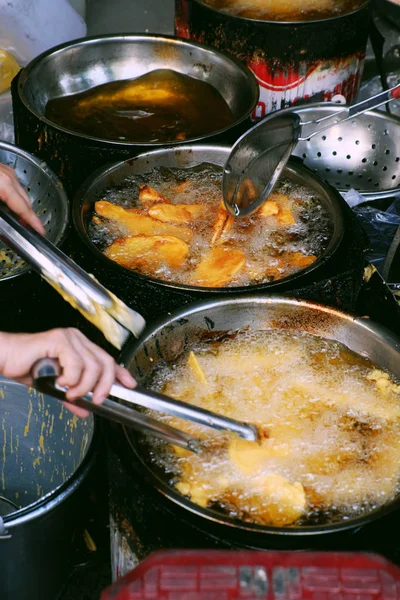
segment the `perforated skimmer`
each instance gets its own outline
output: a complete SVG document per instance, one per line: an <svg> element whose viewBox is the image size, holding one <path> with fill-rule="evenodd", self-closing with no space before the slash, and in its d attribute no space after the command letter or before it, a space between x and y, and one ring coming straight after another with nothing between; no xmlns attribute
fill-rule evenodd
<svg viewBox="0 0 400 600"><path fill-rule="evenodd" d="M293 154L303 159L305 165L316 173L329 184L341 191L347 191L352 187L371 200L390 196L400 191L400 119L381 110L372 110L349 121L337 125L331 129L327 130L307 141L298 142ZM304 120L317 119L337 111L337 105L315 104L296 109L296 113Z"/></svg>
<svg viewBox="0 0 400 600"><path fill-rule="evenodd" d="M47 239L57 246L63 238L68 222L68 199L60 182L47 165L26 152L13 145L0 141L0 162L14 169L19 180L28 193L35 211L39 216L45 228ZM0 242L0 281L12 278L27 271L31 268L11 250Z"/></svg>

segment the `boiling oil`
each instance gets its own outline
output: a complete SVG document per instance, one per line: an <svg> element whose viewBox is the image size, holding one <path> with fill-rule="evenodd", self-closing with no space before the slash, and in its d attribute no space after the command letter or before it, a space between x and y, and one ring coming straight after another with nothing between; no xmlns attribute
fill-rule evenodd
<svg viewBox="0 0 400 600"><path fill-rule="evenodd" d="M224 339L199 344L192 349L205 378L201 383L186 352L173 364L163 364L146 384L175 398L237 420L257 424L262 436L261 446L176 418L164 417L165 421L203 439L206 451L197 455L152 441L151 461L166 473L170 483L196 503L204 507L217 508L245 521L270 525L305 525L335 522L358 516L390 502L399 491L400 469L400 388L390 375L380 370L368 360L355 354L338 342L306 334L277 331L242 331L227 335ZM271 501L279 494L279 507L271 514ZM304 502L298 507L300 492L304 495Z"/></svg>
<svg viewBox="0 0 400 600"><path fill-rule="evenodd" d="M314 192L306 187L284 179L276 185L275 192L285 195L290 199L294 221L293 225L278 227L274 218L260 218L257 214L241 219L235 219L230 230L221 243L225 249L239 249L244 253L246 260L244 268L232 278L227 287L237 287L264 283L292 275L300 270L298 266L287 261L285 257L298 253L305 256L319 257L328 246L332 235L332 224L328 210ZM154 169L142 175L132 176L118 186L103 194L102 199L129 209L140 209L139 186L147 184L154 188L174 204L203 205L205 209L202 217L189 224L193 233L188 259L180 269L172 269L162 263L156 271L140 270L143 274L159 279L190 286L194 271L211 246L212 231L222 199L222 167L204 163L197 167L189 169ZM97 220L89 225L89 237L102 251L116 239L129 235L121 225Z"/></svg>

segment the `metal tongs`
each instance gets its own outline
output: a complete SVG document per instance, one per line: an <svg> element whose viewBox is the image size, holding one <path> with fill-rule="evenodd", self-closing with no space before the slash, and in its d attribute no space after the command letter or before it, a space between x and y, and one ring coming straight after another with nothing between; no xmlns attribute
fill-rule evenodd
<svg viewBox="0 0 400 600"><path fill-rule="evenodd" d="M218 430L224 430L232 432L249 441L257 441L259 436L257 426L239 422L174 399L159 393L148 390L140 386L130 390L116 383L111 389L110 395L132 404L179 417ZM161 422L142 413L108 398L100 405L94 404L92 400L92 394L90 393L72 403L78 406L103 417L140 431L146 431L170 443L194 452L199 452L201 448L201 440L193 436ZM62 373L58 361L50 358L46 358L37 362L34 366L32 372L34 387L41 392L67 402L65 395L67 388L59 386L55 380Z"/></svg>
<svg viewBox="0 0 400 600"><path fill-rule="evenodd" d="M137 338L145 327L145 322L142 316L127 306L87 273L54 245L45 238L26 225L22 225L17 218L4 203L0 203L0 238L22 258L26 260L39 274L90 321L100 328L108 340L120 349L132 332Z"/></svg>

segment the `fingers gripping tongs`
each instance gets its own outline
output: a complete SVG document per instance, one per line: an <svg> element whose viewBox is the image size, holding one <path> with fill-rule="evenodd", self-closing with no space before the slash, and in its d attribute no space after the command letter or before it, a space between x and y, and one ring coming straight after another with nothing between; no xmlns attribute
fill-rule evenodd
<svg viewBox="0 0 400 600"><path fill-rule="evenodd" d="M14 214L10 211L6 205L0 202L0 236L3 241L22 258L28 262L58 293L75 308L81 312L85 318L99 328L108 340L119 350L132 332L137 338L145 327L145 322L141 315L131 309L98 282L55 246L45 238L26 225L22 225Z"/></svg>
<svg viewBox="0 0 400 600"><path fill-rule="evenodd" d="M126 388L120 385L116 384L111 387L110 395L131 404L169 414L219 430L225 430L235 433L244 439L255 442L258 438L258 431L255 426L236 421L149 390L139 386L132 390ZM184 448L193 452L198 452L201 448L201 440L191 435L108 398L101 405L93 404L91 393L78 399L74 404L93 413L140 431L146 431L170 443ZM32 374L35 388L44 393L57 398L63 401L67 401L65 395L67 389L58 385L56 381L61 372L58 361L50 358L46 358L37 362L33 369Z"/></svg>

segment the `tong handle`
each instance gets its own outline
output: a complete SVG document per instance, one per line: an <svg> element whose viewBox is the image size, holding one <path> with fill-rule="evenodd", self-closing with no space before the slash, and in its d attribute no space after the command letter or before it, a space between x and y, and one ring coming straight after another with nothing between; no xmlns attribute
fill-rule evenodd
<svg viewBox="0 0 400 600"><path fill-rule="evenodd" d="M126 330L124 333L125 341L131 331L138 338L145 326L145 321L141 315L128 307L115 297L103 286L47 239L28 226L22 225L14 214L10 211L6 205L0 202L0 236L6 244L30 264L51 285L56 284L60 290L64 291L84 312L86 317L90 320L89 315L95 315L95 303ZM104 332L101 327L96 325Z"/></svg>
<svg viewBox="0 0 400 600"><path fill-rule="evenodd" d="M359 102L355 104L343 108L329 115L310 121L302 122L300 126L325 124L324 125L308 135L301 136L297 141L307 141L329 128L347 121L360 115L369 110L377 108L392 101L392 100L400 98L400 84L398 84L391 88ZM340 119L336 122L330 123L329 121L336 118ZM344 116L344 118L339 117Z"/></svg>
<svg viewBox="0 0 400 600"><path fill-rule="evenodd" d="M36 232L27 225L22 225L14 214L5 204L0 202L0 235L10 247L35 268L41 274L46 272L51 274L55 267L62 270L74 284L83 284L86 292L92 300L106 307L111 307L113 302L107 291L102 285L95 281L80 267L48 240Z"/></svg>
<svg viewBox="0 0 400 600"><path fill-rule="evenodd" d="M50 358L46 358L39 361L33 366L32 373L35 388L42 392L69 404L78 406L94 414L142 432L146 430L156 436L170 443L181 447L193 452L199 452L201 448L201 441L193 436L158 421L139 412L113 401L107 398L101 405L93 403L91 392L73 402L68 401L65 395L67 388L59 386L56 382L57 377L61 374L61 369L57 360Z"/></svg>
<svg viewBox="0 0 400 600"><path fill-rule="evenodd" d="M134 404L156 411L162 412L218 430L229 431L248 441L257 441L259 436L257 426L237 421L192 405L157 392L138 386L132 390L126 388L118 384L114 384L110 391L110 395Z"/></svg>

